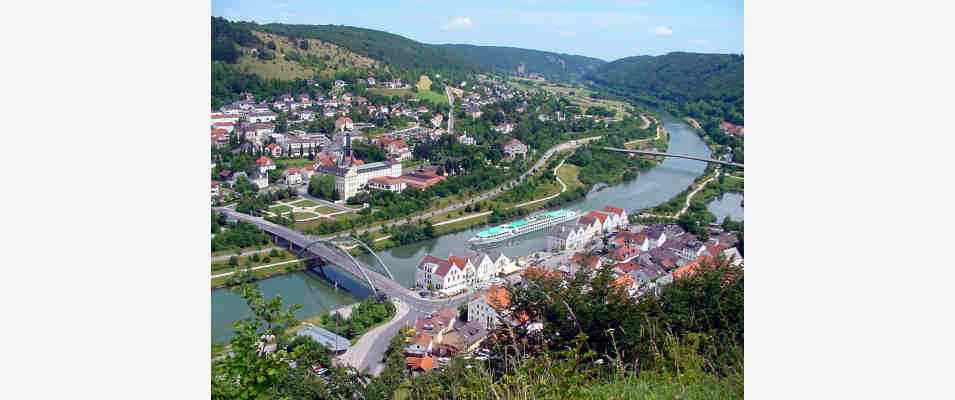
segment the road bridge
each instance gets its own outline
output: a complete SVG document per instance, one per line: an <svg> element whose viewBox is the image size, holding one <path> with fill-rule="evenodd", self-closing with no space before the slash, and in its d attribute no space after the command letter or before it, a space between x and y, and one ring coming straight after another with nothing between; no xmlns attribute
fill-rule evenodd
<svg viewBox="0 0 955 400"><path fill-rule="evenodd" d="M280 244L287 244L290 249L304 258L318 257L325 262L337 266L356 277L366 282L376 294L381 293L405 301L422 300L412 292L395 281L392 274L385 264L381 263L384 274L364 265L349 254L327 240L301 233L290 228L224 207L217 207L214 211L224 214L229 218L253 224L272 236L277 238Z"/></svg>
<svg viewBox="0 0 955 400"><path fill-rule="evenodd" d="M355 354L349 356L347 363L360 370L376 371L382 368L381 362L384 352L388 349L391 339L401 327L412 325L418 317L436 312L442 307L448 307L454 309L467 302L471 295L467 293L448 298L439 299L421 298L413 291L404 287L394 280L388 267L375 255L385 274L363 264L326 239L304 234L293 229L224 207L216 207L214 211L225 215L229 218L253 224L277 239L277 244L287 244L290 249L306 258L319 258L326 263L338 266L349 274L370 285L375 294L382 294L398 300L408 307L407 313L368 333L362 339L363 344L354 350Z"/></svg>
<svg viewBox="0 0 955 400"><path fill-rule="evenodd" d="M679 158L687 159L735 167L744 168L744 164L714 159L698 157L689 155L669 153L653 151L624 149L604 146L598 147L597 148L611 151L642 155L655 156Z"/></svg>

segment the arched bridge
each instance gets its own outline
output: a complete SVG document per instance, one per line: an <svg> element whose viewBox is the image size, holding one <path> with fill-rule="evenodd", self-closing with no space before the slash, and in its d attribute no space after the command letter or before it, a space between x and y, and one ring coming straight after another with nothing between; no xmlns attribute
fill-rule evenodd
<svg viewBox="0 0 955 400"><path fill-rule="evenodd" d="M670 157L687 159L735 167L744 168L744 164L714 159L698 157L689 155L642 150L633 150L602 146L603 147L597 147L606 150L634 154L654 156Z"/></svg>
<svg viewBox="0 0 955 400"><path fill-rule="evenodd" d="M372 253L378 261L383 272L370 268L354 258L349 253L330 241L316 238L272 222L227 208L217 207L213 211L224 214L229 218L253 224L281 241L288 243L290 250L298 254L300 258L309 259L317 257L326 262L337 266L369 285L375 294L382 293L399 299L403 301L413 301L417 299L412 292L395 281L391 272L375 253L362 242L352 239Z"/></svg>

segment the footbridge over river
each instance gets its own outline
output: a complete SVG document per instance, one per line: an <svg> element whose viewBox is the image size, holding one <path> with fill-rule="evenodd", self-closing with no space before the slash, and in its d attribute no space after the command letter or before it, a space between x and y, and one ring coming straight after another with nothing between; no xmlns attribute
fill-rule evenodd
<svg viewBox="0 0 955 400"><path fill-rule="evenodd" d="M383 294L407 302L422 301L413 292L396 282L388 267L378 258L376 254L359 241L355 241L372 253L379 262L381 271L370 268L354 258L346 251L338 247L335 243L302 233L278 224L224 207L218 207L213 210L223 214L229 218L253 224L275 238L277 244L286 245L301 258L308 260L318 259L320 266L334 265L354 276L357 281L367 283L374 294Z"/></svg>
<svg viewBox="0 0 955 400"><path fill-rule="evenodd" d="M602 146L597 148L606 150L634 154L653 156L670 157L687 159L735 167L744 168L744 164L707 158L693 156L689 155L668 153L662 152L643 150L634 150Z"/></svg>

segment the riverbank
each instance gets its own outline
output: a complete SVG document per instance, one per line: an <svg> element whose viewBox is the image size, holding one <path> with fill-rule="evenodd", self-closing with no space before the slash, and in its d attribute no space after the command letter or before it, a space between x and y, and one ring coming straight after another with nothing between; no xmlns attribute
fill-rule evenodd
<svg viewBox="0 0 955 400"><path fill-rule="evenodd" d="M667 157L660 165L637 175L635 180L627 181L581 197L560 206L565 208L579 210L596 210L608 205L620 206L631 214L651 208L675 197L692 185L695 179L705 174L705 164L697 161ZM436 227L441 236L420 242L392 247L376 252L394 275L397 282L407 287L414 285L414 272L421 258L428 254L445 257L450 253L468 248L468 239L482 229L478 223L469 228L457 226L473 221L486 222L488 214L468 221L459 221ZM358 301L352 295L311 273L294 273L275 276L258 282L267 298L281 294L286 301L304 305L300 318L319 314ZM232 323L246 315L247 309L242 301L228 291L220 289L213 291L213 342L223 342L231 335ZM667 114L657 116L668 131L668 151L707 158L711 151L687 123ZM546 233L542 231L526 234L494 249L514 259L545 249ZM563 182L569 186L567 193L573 193L574 189L564 175L574 165L567 161L558 171ZM378 262L368 253L355 257L369 266ZM449 232L444 232L444 228L456 228ZM727 181L743 182L738 179L727 179Z"/></svg>

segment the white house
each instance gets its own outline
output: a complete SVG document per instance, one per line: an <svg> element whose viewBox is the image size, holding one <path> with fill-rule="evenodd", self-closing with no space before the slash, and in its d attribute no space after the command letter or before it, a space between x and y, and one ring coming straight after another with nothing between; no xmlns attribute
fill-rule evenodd
<svg viewBox="0 0 955 400"><path fill-rule="evenodd" d="M466 260L466 262L458 262L463 265L471 265L473 269L474 273L468 277L468 285L473 287L476 284L485 282L503 272L505 268L512 264L511 260L502 254L496 254L493 256L489 254L481 252L469 250L459 250L451 253L449 260Z"/></svg>
<svg viewBox="0 0 955 400"><path fill-rule="evenodd" d="M406 188L406 184L404 181L397 177L382 176L369 179L366 186L370 189L383 190L400 193Z"/></svg>
<svg viewBox="0 0 955 400"><path fill-rule="evenodd" d="M259 173L261 174L254 174L250 181L254 185L259 189L264 189L269 186L268 175Z"/></svg>
<svg viewBox="0 0 955 400"><path fill-rule="evenodd" d="M294 185L298 185L303 183L303 176L298 168L291 168L286 171L285 180L286 184L290 186Z"/></svg>
<svg viewBox="0 0 955 400"><path fill-rule="evenodd" d="M629 217L624 209L608 205L601 210L608 216L604 223L604 227L608 232L616 229L623 229L629 226Z"/></svg>
<svg viewBox="0 0 955 400"><path fill-rule="evenodd" d="M277 116L274 112L268 111L263 111L261 112L254 112L248 115L249 122L254 123L260 123L271 122L275 121Z"/></svg>
<svg viewBox="0 0 955 400"><path fill-rule="evenodd" d="M547 251L553 251L574 250L582 248L587 242L591 240L596 229L573 222L566 222L557 225L551 229L547 237Z"/></svg>
<svg viewBox="0 0 955 400"><path fill-rule="evenodd" d="M457 137L458 141L458 142L465 145L474 145L476 144L476 140L472 137L467 135L468 134L463 134Z"/></svg>
<svg viewBox="0 0 955 400"><path fill-rule="evenodd" d="M466 268L468 264L463 268L448 260L444 260L427 254L419 263L416 272L416 282L420 287L445 293L453 293L465 288L467 277L467 273Z"/></svg>
<svg viewBox="0 0 955 400"><path fill-rule="evenodd" d="M515 127L515 125L511 123L507 122L504 123L499 125L498 125L493 128L493 130L500 133L507 134L513 131Z"/></svg>
<svg viewBox="0 0 955 400"><path fill-rule="evenodd" d="M507 308L510 304L508 290L501 285L492 285L486 292L477 294L468 304L468 322L478 322L488 329L491 329L499 325L508 314Z"/></svg>
<svg viewBox="0 0 955 400"><path fill-rule="evenodd" d="M503 152L510 157L514 157L518 155L524 156L528 151L528 147L520 141L516 139L512 139L503 146Z"/></svg>
<svg viewBox="0 0 955 400"><path fill-rule="evenodd" d="M258 169L259 174L267 175L268 171L276 169L276 165L272 159L266 156L261 156L256 160L256 164Z"/></svg>

